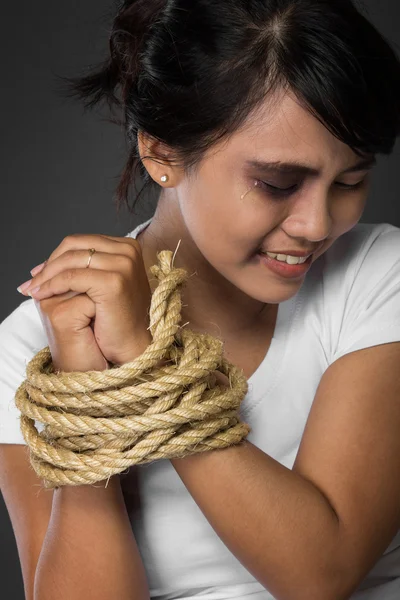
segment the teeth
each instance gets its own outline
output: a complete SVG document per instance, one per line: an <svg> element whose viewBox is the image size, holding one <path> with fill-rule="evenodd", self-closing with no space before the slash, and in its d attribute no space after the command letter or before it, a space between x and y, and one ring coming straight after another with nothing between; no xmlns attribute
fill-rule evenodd
<svg viewBox="0 0 400 600"><path fill-rule="evenodd" d="M279 261L284 262L291 265L301 264L305 263L308 259L308 257L296 257L288 255L269 253L271 252L266 252L267 255Z"/></svg>

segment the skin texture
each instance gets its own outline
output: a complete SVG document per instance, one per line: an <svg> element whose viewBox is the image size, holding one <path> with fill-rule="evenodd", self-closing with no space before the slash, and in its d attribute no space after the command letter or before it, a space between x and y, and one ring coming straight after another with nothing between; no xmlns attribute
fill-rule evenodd
<svg viewBox="0 0 400 600"><path fill-rule="evenodd" d="M313 259L317 259L341 236L356 225L363 213L369 189L368 170L343 175L343 171L361 160L351 149L333 136L319 121L303 108L292 93L280 90L250 117L245 125L228 140L215 147L207 154L195 176L188 178L180 167L157 162L151 158L144 158L143 162L152 178L164 187L152 223L137 238L142 248L146 269L156 262L157 252L163 249L175 250L182 239L174 264L198 275L189 279L182 297L186 307L182 310L183 321L215 335L222 331L226 336L234 338L259 329L261 320L267 324L276 319L277 305L297 293L306 277L290 280L282 278L253 260L258 248L270 251L285 249L305 250L319 248ZM271 175L268 180L262 173L245 167L245 162L251 159L266 161L297 161L322 170L319 177L306 178L292 175ZM142 157L173 157L173 151L144 135L139 133L139 148ZM276 200L254 183L261 178L271 184L284 188L303 181L300 190L292 196ZM344 190L337 183L355 184L363 180L364 184L356 190ZM169 175L168 183L160 183L164 173ZM153 291L157 282L151 282Z"/></svg>

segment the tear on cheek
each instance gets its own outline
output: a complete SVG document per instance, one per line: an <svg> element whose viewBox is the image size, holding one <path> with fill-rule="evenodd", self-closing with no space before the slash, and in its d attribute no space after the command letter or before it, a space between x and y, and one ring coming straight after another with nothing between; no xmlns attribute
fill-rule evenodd
<svg viewBox="0 0 400 600"><path fill-rule="evenodd" d="M255 180L251 186L242 194L241 199L243 201L249 193L256 190L256 191L262 187L261 184L262 183L258 180Z"/></svg>

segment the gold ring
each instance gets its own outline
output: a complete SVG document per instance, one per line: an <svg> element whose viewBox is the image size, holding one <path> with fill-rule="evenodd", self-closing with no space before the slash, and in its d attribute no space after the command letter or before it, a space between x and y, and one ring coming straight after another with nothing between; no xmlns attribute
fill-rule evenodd
<svg viewBox="0 0 400 600"><path fill-rule="evenodd" d="M89 249L89 251L90 255L88 261L88 262L86 266L86 268L89 268L92 258L93 254L97 251L93 248Z"/></svg>

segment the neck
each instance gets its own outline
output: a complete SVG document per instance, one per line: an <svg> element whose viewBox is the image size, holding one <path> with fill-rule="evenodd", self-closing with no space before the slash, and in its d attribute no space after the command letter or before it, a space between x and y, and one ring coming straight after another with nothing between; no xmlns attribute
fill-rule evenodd
<svg viewBox="0 0 400 600"><path fill-rule="evenodd" d="M215 270L199 251L190 236L182 217L174 202L164 201L160 198L155 215L146 229L137 236L142 252L152 293L159 283L150 274L150 267L157 263L157 253L163 250L169 250L174 253L181 239L174 261L174 266L185 269L190 275L182 290L182 324L188 323L188 327L194 331L206 332L219 337L223 335L226 339L230 336L251 334L262 331L264 325L268 327L275 322L278 304L267 305L249 297L231 283Z"/></svg>

